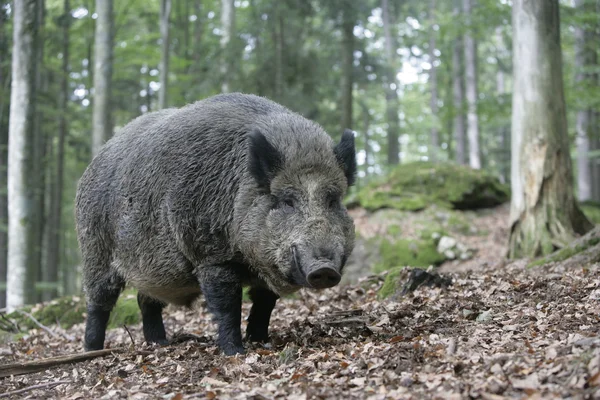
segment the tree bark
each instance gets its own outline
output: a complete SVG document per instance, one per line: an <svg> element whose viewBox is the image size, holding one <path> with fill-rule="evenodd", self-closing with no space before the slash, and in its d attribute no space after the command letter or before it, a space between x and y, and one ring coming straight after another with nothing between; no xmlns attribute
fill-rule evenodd
<svg viewBox="0 0 600 400"><path fill-rule="evenodd" d="M342 12L342 69L341 92L341 132L344 129L352 129L353 123L353 74L354 68L353 64L354 58L354 33L355 19L352 4L348 3Z"/></svg>
<svg viewBox="0 0 600 400"><path fill-rule="evenodd" d="M36 243L35 225L32 217L35 200L35 182L34 175L38 172L33 169L34 146L33 125L35 110L35 82L36 68L35 51L38 41L37 0L22 0L14 2L12 69L12 83L9 130L8 197L9 220L8 237L8 263L7 308L11 310L31 301L35 294L32 276L37 270L35 249Z"/></svg>
<svg viewBox="0 0 600 400"><path fill-rule="evenodd" d="M362 110L363 122L362 128L364 140L363 147L364 145L365 159L365 181L367 181L369 176L369 167L370 165L369 160L371 156L371 149L369 141L370 139L369 132L371 120L369 109L367 105L364 101L360 101L360 106Z"/></svg>
<svg viewBox="0 0 600 400"><path fill-rule="evenodd" d="M577 171L577 185L579 201L584 201L591 200L593 196L592 191L592 170L589 156L592 125L591 121L593 117L594 110L584 104L577 112L576 123ZM591 47L590 33L586 27L579 25L575 25L575 67L577 71L575 79L577 85L580 86L596 85L592 75L583 71L595 64L596 49ZM586 5L592 5L588 0L575 0L575 7L579 13L584 13L592 11Z"/></svg>
<svg viewBox="0 0 600 400"><path fill-rule="evenodd" d="M572 242L576 236L588 232L593 226L578 207L573 192L573 179L566 120L560 40L560 24L558 0L514 0L512 8L514 84L512 107L512 187L509 258L534 257L547 254Z"/></svg>
<svg viewBox="0 0 600 400"><path fill-rule="evenodd" d="M5 33L7 17L6 13L2 7L0 7L0 188L7 188L7 173L8 155L7 151L8 141L8 117L9 103L4 99L10 99L10 68L5 68L6 62L9 58L9 48L7 34ZM0 193L0 308L4 308L6 304L7 255L7 233L6 229L8 222L7 195L3 189ZM0 6L4 3L0 2Z"/></svg>
<svg viewBox="0 0 600 400"><path fill-rule="evenodd" d="M454 41L452 59L452 81L453 103L454 116L453 121L453 135L456 143L455 148L455 159L458 164L464 165L466 162L465 152L466 154L465 131L464 108L464 90L462 57L463 53L462 39L459 35ZM455 2L454 13L455 20L459 20L461 12L460 8Z"/></svg>
<svg viewBox="0 0 600 400"><path fill-rule="evenodd" d="M399 132L400 130L398 113L399 109L399 103L397 91L396 67L396 45L394 35L392 32L392 28L394 21L389 9L389 0L382 0L382 15L385 39L386 67L386 80L385 87L387 128L387 146L388 144L387 160L389 165L396 165L400 163L400 153Z"/></svg>
<svg viewBox="0 0 600 400"><path fill-rule="evenodd" d="M94 93L93 116L93 143L92 150L94 157L102 146L112 135L111 91L111 87L113 56L113 0L96 0L96 11L98 16L96 22L94 60Z"/></svg>
<svg viewBox="0 0 600 400"><path fill-rule="evenodd" d="M232 60L233 56L233 52L231 48L232 40L235 35L235 7L234 0L221 0L221 24L222 34L220 42L222 54L221 73L221 92L226 93L231 90Z"/></svg>
<svg viewBox="0 0 600 400"><path fill-rule="evenodd" d="M69 0L64 0L64 9L62 18L60 19L62 31L62 69L60 79L58 143L56 150L56 161L54 179L51 190L50 207L50 212L48 218L49 229L47 251L47 261L45 281L58 285L58 273L60 260L60 256L62 212L62 201L64 170L64 161L65 139L68 131L67 116L69 90L68 86L69 70L69 28L71 23L70 4ZM44 300L48 300L58 295L58 286L45 292L45 296Z"/></svg>
<svg viewBox="0 0 600 400"><path fill-rule="evenodd" d="M435 65L436 57L435 51L436 47L436 32L434 28L435 22L435 18L436 0L430 0L430 25L431 23L429 42L429 55L431 66L429 80L431 96L430 101L430 107L432 119L432 125L430 135L430 145L429 156L430 160L435 162L438 158L439 144L438 113L438 99L437 76L437 69Z"/></svg>
<svg viewBox="0 0 600 400"><path fill-rule="evenodd" d="M171 10L171 0L161 0L160 19L161 48L160 73L159 107L159 109L167 108L168 90L169 60L169 48L170 44L169 33L169 21Z"/></svg>
<svg viewBox="0 0 600 400"><path fill-rule="evenodd" d="M481 169L481 162L479 144L479 132L477 107L478 97L477 55L477 43L473 36L472 11L471 0L463 0L464 13L467 20L468 30L464 37L465 57L465 88L467 104L467 132L469 147L469 164L473 169Z"/></svg>

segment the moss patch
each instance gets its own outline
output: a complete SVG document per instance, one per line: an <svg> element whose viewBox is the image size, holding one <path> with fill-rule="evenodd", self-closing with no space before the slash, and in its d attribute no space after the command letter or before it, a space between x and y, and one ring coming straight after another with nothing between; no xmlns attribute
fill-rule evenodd
<svg viewBox="0 0 600 400"><path fill-rule="evenodd" d="M119 298L116 305L113 309L111 313L108 325L108 329L112 329L120 327L124 325L134 325L141 322L141 313L137 301L137 291L130 289L123 292Z"/></svg>
<svg viewBox="0 0 600 400"><path fill-rule="evenodd" d="M387 275L382 286L378 292L378 297L381 299L386 298L393 294L397 291L399 279L398 279L404 268L405 267L397 267L390 270Z"/></svg>
<svg viewBox="0 0 600 400"><path fill-rule="evenodd" d="M591 201L581 202L580 207L584 213L592 223L596 224L600 224L600 203Z"/></svg>
<svg viewBox="0 0 600 400"><path fill-rule="evenodd" d="M424 240L413 240L401 239L394 241L383 239L380 243L380 251L381 261L374 266L374 272L376 273L391 269L395 267L403 267L407 266L427 268L431 265L439 265L446 260L444 256L438 253L434 239Z"/></svg>
<svg viewBox="0 0 600 400"><path fill-rule="evenodd" d="M383 208L391 208L399 210L412 211L422 210L430 205L435 204L455 209L476 209L496 206L507 201L509 197L509 191L508 186L501 184L497 179L483 171L449 163L436 164L428 162L414 162L400 165L392 170L386 177L372 182L357 192L352 201L371 211Z"/></svg>
<svg viewBox="0 0 600 400"><path fill-rule="evenodd" d="M27 306L20 309L30 314L44 326L58 325L65 329L69 328L76 324L84 321L84 314L86 310L85 300L81 297L77 296L68 296L55 299L45 304L40 304L33 306ZM16 322L20 329L24 330L28 329L39 328L32 319L17 311L10 313L7 317Z"/></svg>
<svg viewBox="0 0 600 400"><path fill-rule="evenodd" d="M589 240L583 243L577 244L574 246L565 247L550 255L545 257L543 257L531 262L527 265L527 269L528 268L539 266L547 264L551 262L560 262L572 257L577 254L582 252L600 243L600 237L594 237Z"/></svg>

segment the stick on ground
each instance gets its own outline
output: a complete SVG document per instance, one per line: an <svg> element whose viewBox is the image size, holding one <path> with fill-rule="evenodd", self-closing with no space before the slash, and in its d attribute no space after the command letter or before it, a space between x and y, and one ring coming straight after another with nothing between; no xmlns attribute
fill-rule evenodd
<svg viewBox="0 0 600 400"><path fill-rule="evenodd" d="M4 365L0 365L0 378L7 377L13 375L21 375L39 372L55 366L80 362L86 361L92 359L109 355L123 353L127 352L127 349L102 349L104 350L91 351L83 353L67 355L31 361ZM152 352L144 351L136 351L131 354L153 354Z"/></svg>
<svg viewBox="0 0 600 400"><path fill-rule="evenodd" d="M71 381L56 381L54 382L49 382L35 385L23 388L18 390L7 392L0 394L0 398L7 397L18 394L33 390L45 388L52 388L55 386L63 384L72 383Z"/></svg>

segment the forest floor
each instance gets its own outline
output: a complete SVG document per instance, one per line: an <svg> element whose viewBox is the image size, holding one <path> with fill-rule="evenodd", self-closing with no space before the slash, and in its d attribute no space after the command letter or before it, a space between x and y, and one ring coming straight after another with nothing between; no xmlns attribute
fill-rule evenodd
<svg viewBox="0 0 600 400"><path fill-rule="evenodd" d="M496 225L486 237L468 245L479 248L475 258L467 262L443 265L438 271L452 279L451 285L443 288L421 287L412 292L382 300L377 296L385 274L365 277L358 283L317 292L302 290L296 299L280 299L273 313L270 345L248 345L247 355L228 357L221 355L215 344L216 327L201 303L195 310L166 309L165 323L169 336L188 332L199 336L195 339L160 348L144 345L140 324L107 331L106 347L123 349L122 353L47 369L41 372L0 378L0 397L18 398L111 399L181 399L185 398L288 399L338 398L353 399L503 399L600 398L600 264L567 261L550 263L526 269L526 261L504 263L500 256L506 231L502 215L493 214L485 220ZM52 325L51 333L42 329L30 331L28 337L0 346L0 371L2 365L82 352L81 342L84 326L80 323L65 331ZM244 315L248 316L249 304L244 302Z"/></svg>

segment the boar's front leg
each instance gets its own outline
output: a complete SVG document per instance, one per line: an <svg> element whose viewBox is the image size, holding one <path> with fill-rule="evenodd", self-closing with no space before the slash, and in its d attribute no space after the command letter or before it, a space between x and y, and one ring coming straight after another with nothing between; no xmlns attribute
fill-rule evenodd
<svg viewBox="0 0 600 400"><path fill-rule="evenodd" d="M268 339L268 330L271 314L274 307L279 296L270 290L262 287L252 287L249 292L249 295L253 303L248 320L248 324L246 332L246 338L252 342L266 342Z"/></svg>
<svg viewBox="0 0 600 400"><path fill-rule="evenodd" d="M211 269L210 273L203 274L200 280L201 284L201 289L204 295L209 311L215 316L218 327L218 344L222 351L227 355L244 354L245 352L242 341L241 328L242 282L228 267L205 267Z"/></svg>

